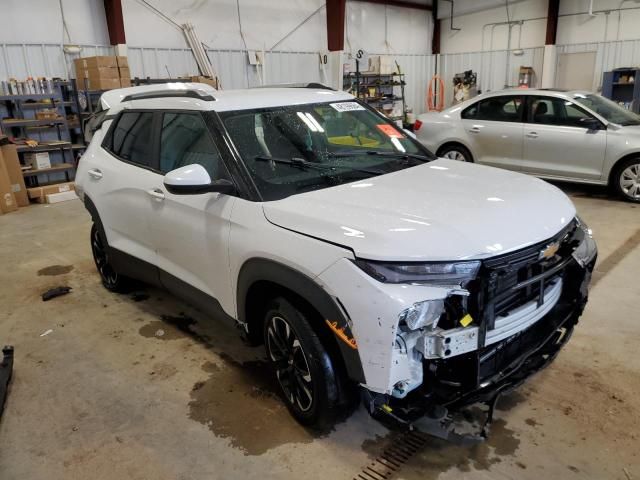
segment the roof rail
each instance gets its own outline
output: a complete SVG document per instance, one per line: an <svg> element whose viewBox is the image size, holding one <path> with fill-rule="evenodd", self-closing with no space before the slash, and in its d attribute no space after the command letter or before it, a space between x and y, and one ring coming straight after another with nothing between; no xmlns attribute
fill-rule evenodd
<svg viewBox="0 0 640 480"><path fill-rule="evenodd" d="M127 96L122 99L122 102L137 100L142 100L158 98L177 97L186 98L194 98L205 101L216 101L214 97L204 90L194 89L181 90L173 89L168 89L162 90L136 93Z"/></svg>
<svg viewBox="0 0 640 480"><path fill-rule="evenodd" d="M257 88L301 88L318 89L322 89L336 91L333 88L317 82L312 82L310 83L285 83L279 84L263 85Z"/></svg>

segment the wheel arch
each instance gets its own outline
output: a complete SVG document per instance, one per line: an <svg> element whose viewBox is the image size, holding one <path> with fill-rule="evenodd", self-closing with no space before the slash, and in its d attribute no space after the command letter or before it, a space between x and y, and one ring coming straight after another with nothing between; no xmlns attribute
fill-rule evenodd
<svg viewBox="0 0 640 480"><path fill-rule="evenodd" d="M269 300L281 295L286 297L300 307L311 310L316 313L310 320L312 327L331 356L352 381L359 383L365 383L363 368L357 348L338 338L327 322L336 322L339 329L344 327L344 334L349 338L353 338L347 319L348 313L322 287L311 278L304 274L276 261L263 258L253 258L246 261L240 269L236 291L238 320L245 326L250 342L257 344L262 343L262 315Z"/></svg>
<svg viewBox="0 0 640 480"><path fill-rule="evenodd" d="M618 169L620 164L628 160L637 158L640 159L640 151L633 151L635 152L628 153L616 160L611 167L608 173L608 180L607 182L610 187L614 186L614 176Z"/></svg>
<svg viewBox="0 0 640 480"><path fill-rule="evenodd" d="M469 145L468 146L465 142L458 139L449 139L442 142L437 148L435 152L437 156L441 150L449 146L461 146L465 148L469 153L471 157L471 162L475 164L475 157Z"/></svg>

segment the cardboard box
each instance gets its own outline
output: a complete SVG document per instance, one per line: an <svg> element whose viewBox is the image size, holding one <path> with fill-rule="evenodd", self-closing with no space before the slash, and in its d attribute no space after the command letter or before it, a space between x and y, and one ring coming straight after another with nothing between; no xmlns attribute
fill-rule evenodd
<svg viewBox="0 0 640 480"><path fill-rule="evenodd" d="M98 67L96 68L87 68L76 71L76 78L87 78L91 80L95 79L112 78L119 78L119 71L117 67Z"/></svg>
<svg viewBox="0 0 640 480"><path fill-rule="evenodd" d="M34 170L38 170L47 169L51 168L50 157L48 152L30 152L25 154L24 158L26 163L31 165Z"/></svg>
<svg viewBox="0 0 640 480"><path fill-rule="evenodd" d="M68 190L70 191L48 194L45 196L47 204L53 204L71 200L78 199L77 195L74 190Z"/></svg>
<svg viewBox="0 0 640 480"><path fill-rule="evenodd" d="M76 72L80 70L91 68L110 67L118 67L117 58L114 56L95 56L91 57L84 57L73 60L76 68Z"/></svg>
<svg viewBox="0 0 640 480"><path fill-rule="evenodd" d="M127 79L131 79L131 76L129 67L120 67L118 68L119 72L119 76L122 80L122 78Z"/></svg>
<svg viewBox="0 0 640 480"><path fill-rule="evenodd" d="M57 184L39 187L27 188L29 198L35 200L39 203L46 203L46 196L58 193L73 191L75 190L75 186L74 182L66 182Z"/></svg>
<svg viewBox="0 0 640 480"><path fill-rule="evenodd" d="M80 88L83 89L85 88L91 90L107 90L116 89L121 87L120 78L99 78L97 79L82 79L83 83L82 83Z"/></svg>
<svg viewBox="0 0 640 480"><path fill-rule="evenodd" d="M18 206L14 195L12 189L7 169L5 167L4 160L0 158L0 211L3 213L8 213L17 210Z"/></svg>
<svg viewBox="0 0 640 480"><path fill-rule="evenodd" d="M218 89L219 83L218 85L218 80L210 77L204 76L192 76L191 78L190 76L190 81L196 83L203 83L211 86L217 89Z"/></svg>
<svg viewBox="0 0 640 480"><path fill-rule="evenodd" d="M4 161L4 165L7 171L13 194L19 207L28 206L30 202L27 192L21 167L18 156L16 145L5 145L0 148L0 156Z"/></svg>
<svg viewBox="0 0 640 480"><path fill-rule="evenodd" d="M120 67L128 68L129 66L128 61L128 57L124 56L117 56L116 59L117 66Z"/></svg>
<svg viewBox="0 0 640 480"><path fill-rule="evenodd" d="M121 77L120 82L121 87L129 87L132 85L131 80L130 78L122 78Z"/></svg>

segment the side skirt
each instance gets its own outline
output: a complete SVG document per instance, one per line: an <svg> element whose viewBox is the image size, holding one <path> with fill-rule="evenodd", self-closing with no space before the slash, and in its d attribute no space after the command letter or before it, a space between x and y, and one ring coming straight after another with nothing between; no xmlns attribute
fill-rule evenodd
<svg viewBox="0 0 640 480"><path fill-rule="evenodd" d="M224 321L230 325L237 326L239 322L224 311L218 300L203 292L180 279L149 263L109 246L109 258L116 271L129 277L163 289L174 295L207 315Z"/></svg>

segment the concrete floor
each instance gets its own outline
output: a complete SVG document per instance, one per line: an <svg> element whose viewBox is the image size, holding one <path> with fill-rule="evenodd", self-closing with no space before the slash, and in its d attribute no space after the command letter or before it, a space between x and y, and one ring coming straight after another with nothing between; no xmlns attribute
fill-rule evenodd
<svg viewBox="0 0 640 480"><path fill-rule="evenodd" d="M0 341L16 347L14 378L0 428L0 479L29 479L171 479L288 478L325 479L352 478L397 437L360 410L328 434L317 436L296 424L274 394L262 360L262 350L245 347L234 332L186 306L164 292L150 289L137 295L114 295L102 288L92 262L88 238L90 222L79 200L50 206L35 205L0 218ZM572 196L580 213L594 230L601 256L590 303L571 341L552 366L502 401L489 442L465 449L432 439L394 475L406 479L450 479L500 479L640 479L640 459L637 448L640 434L640 327L638 315L640 300L640 207L607 198L602 189L564 187ZM59 284L74 287L71 294L43 303L39 294Z"/></svg>

